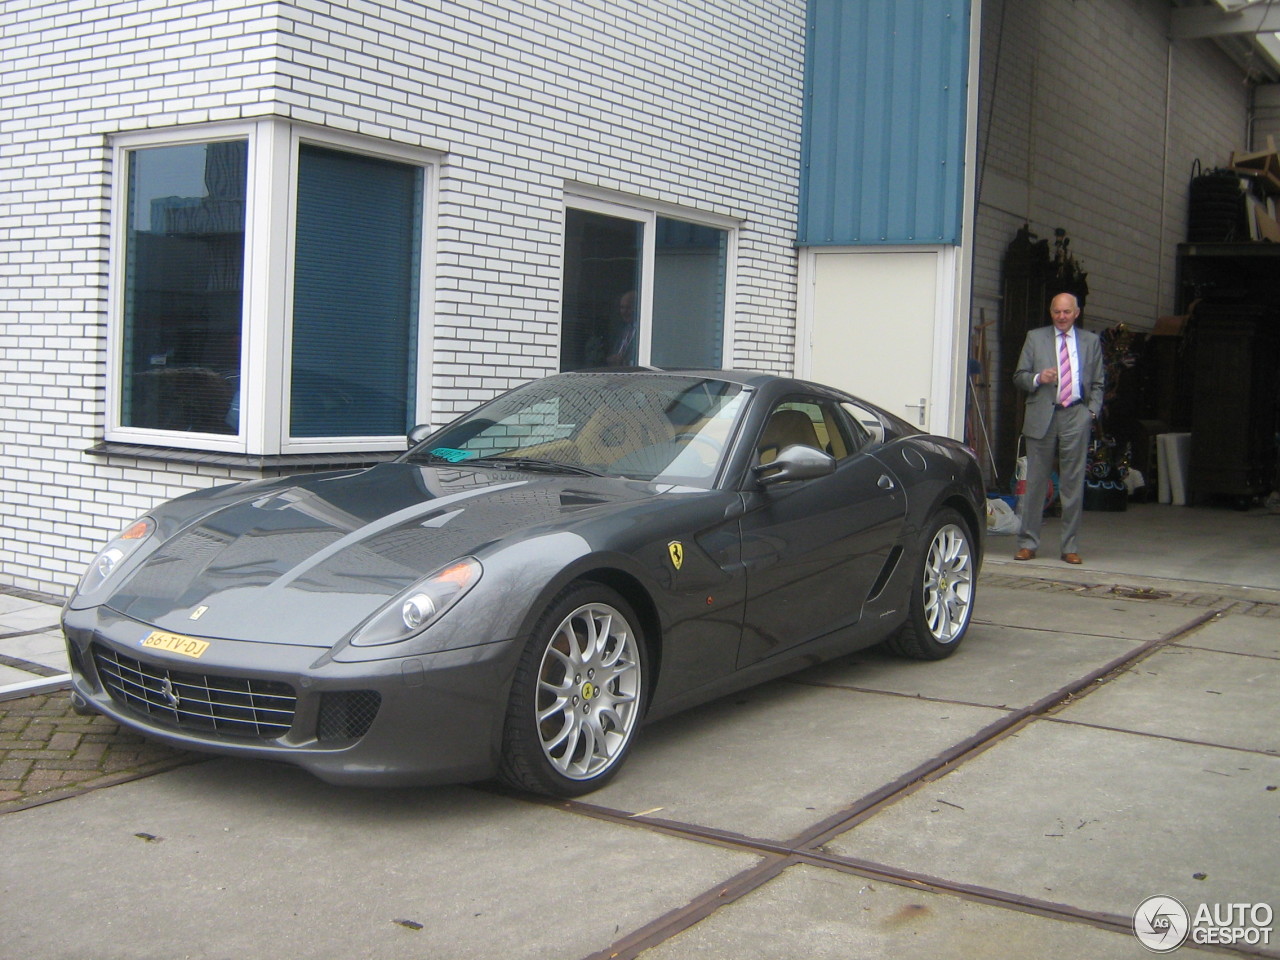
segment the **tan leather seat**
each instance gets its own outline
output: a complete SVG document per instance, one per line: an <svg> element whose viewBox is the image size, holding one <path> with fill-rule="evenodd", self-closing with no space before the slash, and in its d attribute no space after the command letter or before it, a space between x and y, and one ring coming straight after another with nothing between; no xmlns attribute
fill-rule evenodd
<svg viewBox="0 0 1280 960"><path fill-rule="evenodd" d="M784 409L773 413L767 423L758 447L759 464L771 463L784 448L795 444L800 444L822 450L813 422L800 410Z"/></svg>
<svg viewBox="0 0 1280 960"><path fill-rule="evenodd" d="M584 425L575 438L575 442L581 463L599 466L610 465L644 448L669 442L674 434L673 424L660 414L640 406L621 409L602 406Z"/></svg>

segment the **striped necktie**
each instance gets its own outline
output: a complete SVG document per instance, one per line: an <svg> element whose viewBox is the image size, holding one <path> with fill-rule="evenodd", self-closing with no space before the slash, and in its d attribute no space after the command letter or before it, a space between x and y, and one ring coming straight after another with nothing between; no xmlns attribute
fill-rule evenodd
<svg viewBox="0 0 1280 960"><path fill-rule="evenodd" d="M1073 381L1068 346L1066 332L1060 334L1059 367L1059 381L1060 387L1058 401L1060 405L1065 406L1071 402L1073 390Z"/></svg>

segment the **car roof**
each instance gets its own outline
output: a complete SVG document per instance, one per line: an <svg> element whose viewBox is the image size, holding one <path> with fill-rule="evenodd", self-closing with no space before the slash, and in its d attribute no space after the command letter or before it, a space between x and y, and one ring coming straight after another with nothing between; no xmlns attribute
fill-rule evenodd
<svg viewBox="0 0 1280 960"><path fill-rule="evenodd" d="M632 367L630 368L603 368L574 371L572 373L606 376L654 376L669 375L702 378L753 387L760 387L772 384L792 384L798 387L815 386L796 379L757 371L716 369L710 368L678 368Z"/></svg>
<svg viewBox="0 0 1280 960"><path fill-rule="evenodd" d="M583 374L606 376L685 376L732 383L757 390L770 401L795 393L804 394L816 393L842 402L851 401L871 410L891 424L899 436L922 434L924 431L881 407L846 391L816 382L755 371L689 368L631 367L627 368L600 368L570 372L558 375Z"/></svg>

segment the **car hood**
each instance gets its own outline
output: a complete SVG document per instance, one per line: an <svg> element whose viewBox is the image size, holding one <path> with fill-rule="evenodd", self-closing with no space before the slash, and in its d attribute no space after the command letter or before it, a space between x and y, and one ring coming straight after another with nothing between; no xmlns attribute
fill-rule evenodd
<svg viewBox="0 0 1280 960"><path fill-rule="evenodd" d="M238 484L192 499L203 502L203 511L179 524L114 591L106 606L126 616L172 632L207 637L330 647L400 592L454 560L502 540L521 539L565 527L589 511L609 510L657 495L661 487L620 479L534 475L506 470L449 470L392 462L353 474L294 478L285 482ZM167 506L171 510L190 510L191 500L180 499ZM163 509L157 512L161 529L169 528Z"/></svg>

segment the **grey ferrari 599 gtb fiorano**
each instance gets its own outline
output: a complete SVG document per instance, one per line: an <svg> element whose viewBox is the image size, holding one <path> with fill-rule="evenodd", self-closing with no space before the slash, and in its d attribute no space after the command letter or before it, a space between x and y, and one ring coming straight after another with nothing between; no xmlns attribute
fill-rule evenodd
<svg viewBox="0 0 1280 960"><path fill-rule="evenodd" d="M437 431L415 430L407 454L371 468L233 484L190 494L156 507L109 543L92 563L64 612L76 704L176 747L291 762L335 783L420 784L499 778L521 789L569 797L600 787L619 771L643 722L881 641L905 656L937 660L957 650L971 620L985 525L985 494L973 454L954 440L925 434L871 404L818 384L752 373L627 371L557 374L512 390Z"/></svg>

